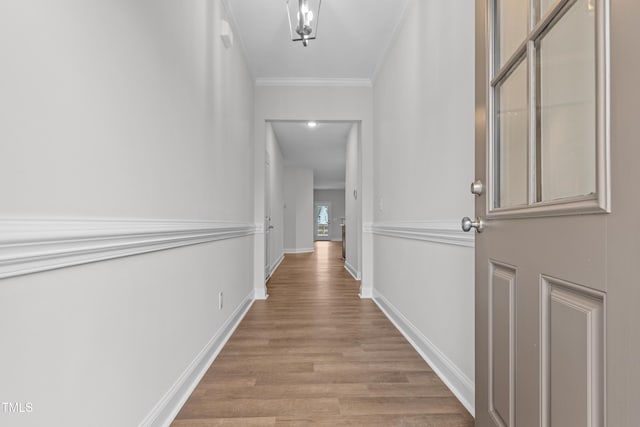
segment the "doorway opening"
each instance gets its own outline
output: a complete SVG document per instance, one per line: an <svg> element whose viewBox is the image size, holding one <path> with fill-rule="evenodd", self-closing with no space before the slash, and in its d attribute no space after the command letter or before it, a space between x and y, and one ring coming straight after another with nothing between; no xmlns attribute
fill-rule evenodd
<svg viewBox="0 0 640 427"><path fill-rule="evenodd" d="M272 275L286 254L310 253L315 251L317 241L338 241L343 248L338 255L347 270L359 281L361 252L362 206L356 195L360 190L360 121L315 121L308 120L267 120L265 144L265 178L264 182L265 222L265 266L267 279Z"/></svg>

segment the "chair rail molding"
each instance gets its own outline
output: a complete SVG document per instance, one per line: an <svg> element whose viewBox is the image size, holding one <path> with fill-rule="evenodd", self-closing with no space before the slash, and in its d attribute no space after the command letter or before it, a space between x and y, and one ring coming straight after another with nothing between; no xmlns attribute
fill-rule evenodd
<svg viewBox="0 0 640 427"><path fill-rule="evenodd" d="M366 227L364 231L369 232L375 235L432 242L473 248L475 243L474 234L463 232L460 225L460 221L456 220L432 221L406 222L399 221L391 222L382 222L374 223Z"/></svg>
<svg viewBox="0 0 640 427"><path fill-rule="evenodd" d="M128 256L227 239L239 238L256 234L255 224L244 224L219 221L207 221L140 219L63 218L0 218L0 279Z"/></svg>

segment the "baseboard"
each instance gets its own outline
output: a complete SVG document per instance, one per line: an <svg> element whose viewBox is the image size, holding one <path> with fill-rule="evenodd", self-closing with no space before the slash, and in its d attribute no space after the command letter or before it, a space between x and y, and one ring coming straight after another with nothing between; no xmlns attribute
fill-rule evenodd
<svg viewBox="0 0 640 427"><path fill-rule="evenodd" d="M349 263L345 260L344 265L345 269L350 273L355 280L361 280L361 277L360 272L359 272Z"/></svg>
<svg viewBox="0 0 640 427"><path fill-rule="evenodd" d="M268 297L266 286L261 286L263 287L254 289L254 299L257 300L266 300Z"/></svg>
<svg viewBox="0 0 640 427"><path fill-rule="evenodd" d="M295 254L308 253L312 253L314 252L314 248L296 248L292 249L284 249L284 254Z"/></svg>
<svg viewBox="0 0 640 427"><path fill-rule="evenodd" d="M362 287L362 284L359 291L359 297L362 299L372 299L373 297L372 289L368 287L366 288Z"/></svg>
<svg viewBox="0 0 640 427"><path fill-rule="evenodd" d="M279 267L284 260L284 253L282 253L278 259L271 267L269 276L273 275L275 272Z"/></svg>
<svg viewBox="0 0 640 427"><path fill-rule="evenodd" d="M464 374L461 370L407 319L383 296L378 292L373 289L373 300L383 312L429 365L440 378L449 388L471 414L475 417L475 385L473 381Z"/></svg>
<svg viewBox="0 0 640 427"><path fill-rule="evenodd" d="M141 427L169 426L211 365L254 302L254 295L252 291L236 309L204 348L190 364L170 389L160 400L140 424Z"/></svg>

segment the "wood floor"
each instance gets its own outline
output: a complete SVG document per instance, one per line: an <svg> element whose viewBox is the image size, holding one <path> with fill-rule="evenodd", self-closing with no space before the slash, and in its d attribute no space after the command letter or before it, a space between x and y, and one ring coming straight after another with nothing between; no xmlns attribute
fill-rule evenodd
<svg viewBox="0 0 640 427"><path fill-rule="evenodd" d="M269 299L255 303L174 421L173 426L297 426L301 425L418 426L467 427L473 425L473 419L464 408L372 301L358 298L358 284L346 271L340 258L341 243L317 241L314 254L288 255L268 283Z"/></svg>

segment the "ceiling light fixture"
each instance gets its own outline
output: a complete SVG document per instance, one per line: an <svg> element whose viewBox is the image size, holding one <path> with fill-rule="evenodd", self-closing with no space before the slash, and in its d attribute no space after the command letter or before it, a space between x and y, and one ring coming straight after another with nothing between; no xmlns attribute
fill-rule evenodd
<svg viewBox="0 0 640 427"><path fill-rule="evenodd" d="M315 128L317 126L317 122L313 121L309 121L307 124L308 127L311 128Z"/></svg>
<svg viewBox="0 0 640 427"><path fill-rule="evenodd" d="M308 41L316 38L318 25L318 17L322 0L286 0L287 16L289 24L291 41L302 41L303 46L308 46Z"/></svg>

